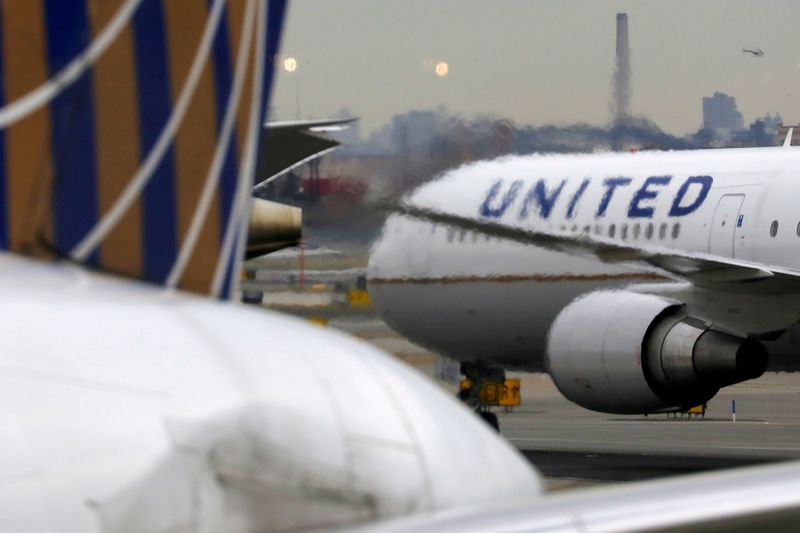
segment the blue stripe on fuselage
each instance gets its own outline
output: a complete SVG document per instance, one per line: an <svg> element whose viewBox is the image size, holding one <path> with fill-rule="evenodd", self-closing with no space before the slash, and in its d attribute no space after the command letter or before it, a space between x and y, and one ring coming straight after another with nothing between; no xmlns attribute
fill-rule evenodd
<svg viewBox="0 0 800 533"><path fill-rule="evenodd" d="M51 102L51 139L53 158L53 191L54 231L55 245L61 253L68 253L97 223L98 208L95 127L92 75L90 68L77 80L63 89ZM91 39L85 1L45 0L46 49L49 74L51 78L87 47ZM96 249L87 262L96 264L98 256Z"/></svg>
<svg viewBox="0 0 800 533"><path fill-rule="evenodd" d="M143 160L153 147L168 119L172 109L164 17L161 2L156 0L145 0L135 15L133 21L136 71L137 75L141 151ZM144 279L158 283L164 282L170 271L177 255L177 213L175 175L174 145L170 145L153 176L143 192L142 199L143 248L142 269Z"/></svg>

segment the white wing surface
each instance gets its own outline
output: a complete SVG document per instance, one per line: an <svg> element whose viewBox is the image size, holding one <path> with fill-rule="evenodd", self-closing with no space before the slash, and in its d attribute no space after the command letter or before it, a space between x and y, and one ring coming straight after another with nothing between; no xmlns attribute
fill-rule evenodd
<svg viewBox="0 0 800 533"><path fill-rule="evenodd" d="M659 531L791 531L800 519L800 463L794 462L714 473L685 476L667 480L628 484L613 488L577 490L564 495L547 496L528 506L445 514L434 518L399 521L369 530L385 532L415 531L448 532L453 531L510 532L515 531L584 532Z"/></svg>

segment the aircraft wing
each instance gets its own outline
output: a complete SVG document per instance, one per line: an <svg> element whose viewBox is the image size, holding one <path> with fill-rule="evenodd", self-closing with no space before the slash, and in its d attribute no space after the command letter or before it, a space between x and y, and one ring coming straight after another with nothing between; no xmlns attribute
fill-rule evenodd
<svg viewBox="0 0 800 533"><path fill-rule="evenodd" d="M262 147L259 151L259 155L256 172L256 187L263 185L276 178L305 163L330 151L340 144L335 140L320 134L343 130L356 118L342 119L303 120L280 122L269 122L264 125L264 132L260 141Z"/></svg>
<svg viewBox="0 0 800 533"><path fill-rule="evenodd" d="M577 490L535 500L527 505L486 510L475 510L402 520L367 529L371 531L392 532L425 530L438 532L547 531L571 532L600 531L782 531L790 529L800 518L800 463L794 462L677 477L672 479L625 484L618 487Z"/></svg>
<svg viewBox="0 0 800 533"><path fill-rule="evenodd" d="M723 286L727 289L775 293L786 292L800 292L800 271L702 253L691 252L654 246L637 246L586 233L549 233L531 228L512 226L490 220L464 216L406 204L387 206L389 211L434 223L448 225L462 229L572 255L595 258L606 263L638 263L659 269L672 276L687 280L697 285L707 287Z"/></svg>

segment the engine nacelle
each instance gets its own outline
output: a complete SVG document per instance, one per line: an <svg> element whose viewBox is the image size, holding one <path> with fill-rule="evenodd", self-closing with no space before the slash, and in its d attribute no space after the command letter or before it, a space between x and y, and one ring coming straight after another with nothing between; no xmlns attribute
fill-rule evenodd
<svg viewBox="0 0 800 533"><path fill-rule="evenodd" d="M626 291L598 291L587 295L573 302L561 311L552 325L548 339L547 362L548 371L562 394L570 400L590 410L623 414L638 414L680 410L704 403L713 397L721 387L761 376L767 365L767 351L759 342L714 330L701 320L684 314L680 302L656 296Z"/></svg>

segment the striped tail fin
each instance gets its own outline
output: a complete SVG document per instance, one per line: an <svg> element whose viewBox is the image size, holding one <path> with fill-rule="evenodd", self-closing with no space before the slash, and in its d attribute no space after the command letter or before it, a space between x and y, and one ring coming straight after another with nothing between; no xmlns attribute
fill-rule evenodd
<svg viewBox="0 0 800 533"><path fill-rule="evenodd" d="M65 257L90 266L145 281L225 298L234 293L243 256L260 126L264 121L286 6L286 0L5 0L0 3L0 249L42 257Z"/></svg>

